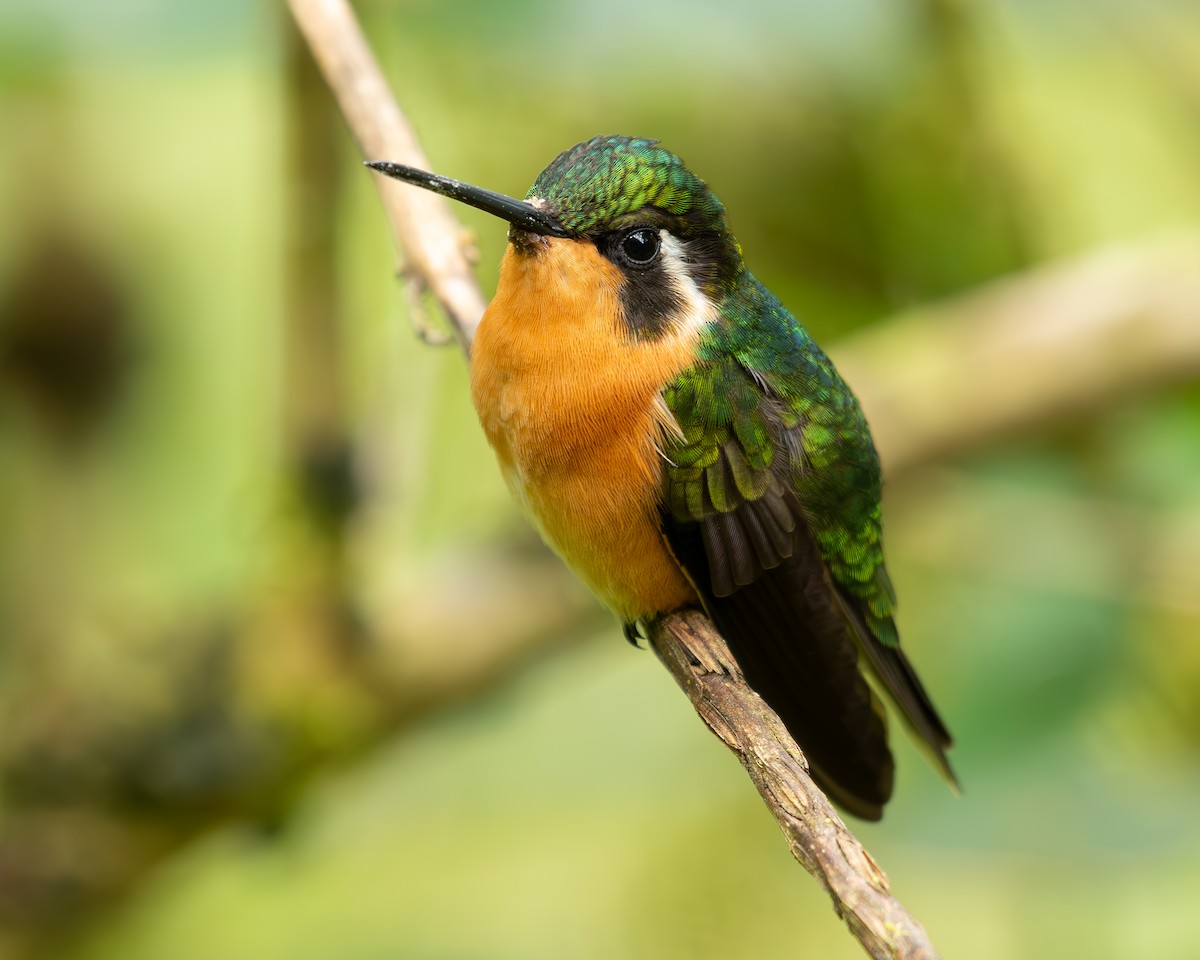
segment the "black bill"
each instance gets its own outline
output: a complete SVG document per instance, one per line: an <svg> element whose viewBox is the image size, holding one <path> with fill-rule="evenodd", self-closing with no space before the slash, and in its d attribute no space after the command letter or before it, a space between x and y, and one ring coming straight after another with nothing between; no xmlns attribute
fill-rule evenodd
<svg viewBox="0 0 1200 960"><path fill-rule="evenodd" d="M449 178L388 161L367 161L365 165L392 178L426 189L492 214L522 229L542 235L564 238L573 236L555 218L527 202Z"/></svg>

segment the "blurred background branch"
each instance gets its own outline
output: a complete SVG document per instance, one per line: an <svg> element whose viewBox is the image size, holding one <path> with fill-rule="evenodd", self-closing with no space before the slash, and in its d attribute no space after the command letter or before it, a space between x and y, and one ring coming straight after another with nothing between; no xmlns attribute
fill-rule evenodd
<svg viewBox="0 0 1200 960"><path fill-rule="evenodd" d="M1092 417L1140 395L1195 381L1200 375L1200 233L1194 232L1111 248L995 282L962 298L917 309L837 346L834 358L861 397L891 481L909 470L1084 417Z"/></svg>

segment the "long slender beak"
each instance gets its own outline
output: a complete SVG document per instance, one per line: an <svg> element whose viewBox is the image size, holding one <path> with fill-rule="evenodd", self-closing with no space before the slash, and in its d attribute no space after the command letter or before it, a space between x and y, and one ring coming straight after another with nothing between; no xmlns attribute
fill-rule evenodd
<svg viewBox="0 0 1200 960"><path fill-rule="evenodd" d="M429 190L492 214L524 230L543 235L564 238L573 236L555 218L527 202L452 179L388 161L366 161L366 166L395 179Z"/></svg>

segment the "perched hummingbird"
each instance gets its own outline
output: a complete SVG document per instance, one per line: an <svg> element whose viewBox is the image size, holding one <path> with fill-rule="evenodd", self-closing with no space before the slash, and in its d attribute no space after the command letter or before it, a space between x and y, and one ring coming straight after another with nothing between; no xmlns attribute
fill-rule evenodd
<svg viewBox="0 0 1200 960"><path fill-rule="evenodd" d="M835 802L857 817L878 820L893 788L894 762L887 743L886 714L863 670L886 692L947 779L954 781L945 753L952 739L901 648L893 619L895 600L882 552L880 467L869 429L854 395L804 328L748 270L720 200L673 154L649 139L597 137L561 153L537 178L524 201L397 164L370 162L381 173L467 203L511 223L497 291L481 322L470 353L473 403L509 486L547 542L621 619L631 640L640 624L683 607L702 607L716 623L750 684L777 713L803 749L815 779Z"/></svg>

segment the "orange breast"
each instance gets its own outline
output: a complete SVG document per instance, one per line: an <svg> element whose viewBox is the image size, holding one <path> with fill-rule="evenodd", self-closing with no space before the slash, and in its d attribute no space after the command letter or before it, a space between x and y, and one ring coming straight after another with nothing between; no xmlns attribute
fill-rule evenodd
<svg viewBox="0 0 1200 960"><path fill-rule="evenodd" d="M618 323L618 296L623 276L590 242L544 238L530 251L507 248L497 294L484 316L471 350L472 397L482 424L510 487L547 541L606 604L626 622L697 602L694 591L665 546L656 515L662 474L659 446L666 431L677 429L660 398L661 387L694 358L693 334L682 333L646 343L625 339Z"/></svg>

